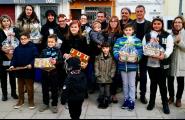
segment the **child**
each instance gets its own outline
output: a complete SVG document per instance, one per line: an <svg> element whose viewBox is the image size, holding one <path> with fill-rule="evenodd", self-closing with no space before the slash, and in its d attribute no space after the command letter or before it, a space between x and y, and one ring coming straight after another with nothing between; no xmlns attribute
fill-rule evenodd
<svg viewBox="0 0 185 120"><path fill-rule="evenodd" d="M68 74L66 79L65 80L63 88L63 92L61 98L61 104L63 104L63 106L66 102L68 103L69 111L70 115L72 119L79 119L81 114L82 109L82 105L86 94L87 84L86 76L81 71L81 67L79 58L74 57L70 57L66 62L66 69Z"/></svg>
<svg viewBox="0 0 185 120"><path fill-rule="evenodd" d="M35 108L34 99L34 90L33 86L34 80L33 82L34 75L34 71L33 66L35 57L38 55L37 49L34 44L30 41L30 37L29 33L24 32L20 34L20 40L21 44L16 48L15 49L11 63L11 65L10 69L12 69L18 67L25 67L25 69L16 71L16 75L18 79L18 89L19 97L18 102L14 107L16 110L24 105L24 87L25 85L28 93L28 97L29 107L30 109L34 109Z"/></svg>
<svg viewBox="0 0 185 120"><path fill-rule="evenodd" d="M108 43L104 43L101 45L102 53L98 56L96 57L95 62L95 75L97 79L97 83L99 84L100 93L98 98L98 102L99 102L98 108L107 108L110 102L110 84L112 83L112 79L114 76L115 75L116 67L115 63L111 55L110 50L111 48L109 44Z"/></svg>
<svg viewBox="0 0 185 120"><path fill-rule="evenodd" d="M51 90L52 105L51 110L53 113L57 113L58 111L57 107L58 99L58 83L59 85L58 76L58 70L56 69L52 69L54 70L48 71L42 70L42 86L43 100L43 104L40 108L39 111L42 112L49 108L49 90ZM51 63L57 67L58 67L59 63L60 65L62 61L62 58L60 50L56 48L57 40L57 36L53 34L48 36L47 45L48 47L42 51L41 56L41 58L51 58L50 61Z"/></svg>
<svg viewBox="0 0 185 120"><path fill-rule="evenodd" d="M8 99L7 94L8 96L7 87L7 81L8 81L7 77L7 73L6 68L7 70L10 66L10 62L12 58L14 49L19 45L19 30L17 28L13 27L13 23L11 18L7 15L2 15L0 18L0 49L1 47L0 54L0 73L1 82L2 94L2 101L6 101ZM16 93L16 80L14 72L8 72L9 76L9 80L11 88L11 95L14 99L18 99L18 97Z"/></svg>
<svg viewBox="0 0 185 120"><path fill-rule="evenodd" d="M135 106L135 81L136 71L138 68L138 62L141 58L142 54L142 44L140 40L134 36L133 37L134 30L133 26L129 24L126 24L124 28L124 32L125 36L118 38L114 46L113 51L114 56L117 61L118 59L118 70L122 71L121 72L121 75L123 83L124 95L124 102L122 106L123 109L128 108L129 110L133 110ZM131 47L137 56L137 58L131 62L123 61L119 53L121 49L126 48L127 51ZM129 54L131 53L126 53L128 54L124 56L128 57L126 56Z"/></svg>

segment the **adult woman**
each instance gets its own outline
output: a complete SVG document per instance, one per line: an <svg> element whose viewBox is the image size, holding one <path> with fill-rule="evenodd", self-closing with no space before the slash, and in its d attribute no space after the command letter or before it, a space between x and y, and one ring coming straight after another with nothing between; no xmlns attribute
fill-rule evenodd
<svg viewBox="0 0 185 120"><path fill-rule="evenodd" d="M30 39L38 48L40 51L40 46L39 46L41 42L40 27L41 27L40 24L39 20L36 14L32 5L26 5L24 8L23 12L20 15L17 20L17 24L16 25L20 30L21 32L25 31L30 32Z"/></svg>
<svg viewBox="0 0 185 120"><path fill-rule="evenodd" d="M2 101L6 101L8 99L7 96L7 73L6 69L7 69L9 65L8 64L4 64L11 60L11 56L13 56L13 50L18 46L19 42L18 37L19 39L19 30L17 28L13 27L13 23L11 18L10 17L6 15L2 15L0 18L0 52L0 76L1 80L2 96ZM18 97L16 93L16 83L15 74L13 72L9 72L9 78L11 89L11 96L15 99L19 98ZM9 49L10 48L12 49Z"/></svg>
<svg viewBox="0 0 185 120"><path fill-rule="evenodd" d="M176 102L176 107L181 107L181 100L184 88L184 83L185 67L184 63L185 59L185 25L185 21L183 17L179 16L175 18L172 24L172 35L174 39L174 43L175 45L173 53L171 57L171 73L169 77L168 78L168 84L169 98L170 96L168 103L169 101L169 105L170 104L174 102L174 80L175 76L177 80L177 85Z"/></svg>
<svg viewBox="0 0 185 120"><path fill-rule="evenodd" d="M114 42L115 44L117 38L121 37L123 35L122 33L120 24L119 19L117 16L113 16L109 19L111 20L109 21L107 29L104 31L104 35L105 39L111 46L112 49L114 45ZM112 102L115 103L119 102L118 101L116 95L116 90L119 85L120 87L122 83L121 82L121 78L120 74L118 70L116 70L116 73L114 79L113 77L113 81L111 85L111 86Z"/></svg>
<svg viewBox="0 0 185 120"><path fill-rule="evenodd" d="M161 46L163 50L163 51L160 52L160 55L157 55L149 56L147 61L147 65L149 76L151 81L150 86L150 99L149 103L147 107L147 110L152 110L155 106L155 101L157 89L157 85L159 85L159 90L160 90L163 107L163 111L165 114L169 114L170 112L168 105L167 94L166 80L170 62L169 61L169 57L171 54L173 50L173 39L171 35L168 32L164 31L164 24L162 19L158 17L157 17L153 19L152 24L152 31L148 34L146 34L144 39L143 42L144 46L147 42L154 44L157 44Z"/></svg>
<svg viewBox="0 0 185 120"><path fill-rule="evenodd" d="M59 39L60 37L60 41L58 38L57 41L57 46L59 49L62 42L61 39L62 41L62 35L60 35L61 33L59 32L58 25L56 21L57 20L57 16L54 10L48 10L47 12L46 10L45 16L47 20L46 19L46 24L43 25L41 29L41 33L43 37L42 38L42 47L41 45L42 49L43 49L47 47L47 40L48 36L52 34L56 34Z"/></svg>

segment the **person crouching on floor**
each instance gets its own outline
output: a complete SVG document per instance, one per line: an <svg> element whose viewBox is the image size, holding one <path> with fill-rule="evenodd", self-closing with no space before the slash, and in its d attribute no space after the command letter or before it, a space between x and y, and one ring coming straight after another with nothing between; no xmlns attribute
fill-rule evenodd
<svg viewBox="0 0 185 120"><path fill-rule="evenodd" d="M61 104L64 105L67 101L68 105L70 116L72 119L79 119L81 114L82 109L82 105L84 101L86 93L87 87L87 80L85 75L81 70L81 63L79 58L75 57L70 57L70 58L66 60L65 64L67 73L67 76L64 83L63 90L61 97Z"/></svg>

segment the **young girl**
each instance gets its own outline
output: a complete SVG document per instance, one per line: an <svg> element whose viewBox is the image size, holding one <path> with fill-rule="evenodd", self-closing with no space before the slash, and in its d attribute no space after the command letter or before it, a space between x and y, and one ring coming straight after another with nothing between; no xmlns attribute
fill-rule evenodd
<svg viewBox="0 0 185 120"><path fill-rule="evenodd" d="M33 84L34 72L33 66L35 57L38 56L38 52L36 46L30 41L30 37L29 33L24 32L20 34L20 40L21 44L15 49L11 63L11 67L8 69L13 69L17 67L22 67L26 68L22 70L17 70L16 72L16 76L18 79L18 86L19 98L17 103L14 107L16 110L24 105L24 87L25 85L28 92L28 96L29 108L31 109L35 108L34 99L34 88Z"/></svg>
<svg viewBox="0 0 185 120"><path fill-rule="evenodd" d="M39 111L42 112L47 109L49 108L49 88L51 88L52 104L51 110L53 113L57 113L58 111L57 107L58 99L58 89L59 85L58 76L58 70L56 69L52 69L54 70L48 71L42 70L42 86L43 100L43 104L40 109ZM43 50L40 57L43 58L50 58L50 62L57 67L58 67L59 63L60 65L62 61L62 57L59 49L56 48L57 38L57 36L55 35L52 35L48 36L48 41L47 39L48 46L47 48Z"/></svg>
<svg viewBox="0 0 185 120"><path fill-rule="evenodd" d="M147 64L149 76L151 81L150 86L150 98L149 103L147 107L147 110L152 110L155 106L155 101L157 89L157 85L159 85L163 107L163 111L165 114L169 114L170 112L168 105L167 92L166 82L167 72L168 74L170 60L169 57L173 51L173 39L171 35L168 32L164 31L164 24L162 19L158 17L157 17L153 19L152 24L152 31L149 33L145 35L144 39L143 40L143 44L144 46L147 42L151 42L158 43L164 50L164 52L160 52L160 55L156 55L148 57ZM157 34L154 38L152 34L151 33L156 32Z"/></svg>
<svg viewBox="0 0 185 120"><path fill-rule="evenodd" d="M10 17L6 15L2 15L0 18L0 49L1 47L0 54L0 76L1 80L2 96L2 101L6 101L8 99L7 94L7 73L6 69L9 67L11 59L12 58L14 49L19 45L19 30L16 28L11 25L13 25L12 21ZM9 72L9 76L10 80L9 80L11 88L11 95L14 99L18 99L18 97L16 93L16 81L14 72Z"/></svg>
<svg viewBox="0 0 185 120"><path fill-rule="evenodd" d="M118 70L122 71L121 72L121 75L123 83L124 98L124 102L122 106L123 109L128 108L129 110L133 110L135 107L135 80L136 72L138 68L138 62L141 58L142 54L142 44L140 40L134 36L133 37L134 30L133 26L128 24L124 26L124 32L125 36L118 38L115 44L113 49L113 53L115 58L118 62ZM122 58L120 52L122 52L121 50L125 48L125 50L127 50L131 48L133 49L131 50L136 56L133 61L122 60ZM128 54L130 54L132 53L128 51L124 51L127 52L129 52L123 56L123 57L127 57Z"/></svg>
<svg viewBox="0 0 185 120"><path fill-rule="evenodd" d="M110 99L110 85L112 82L112 78L114 77L116 69L116 66L112 56L110 52L110 50L111 48L109 43L104 43L101 45L102 51L102 53L98 56L96 57L95 62L95 75L97 79L96 83L97 82L98 83L100 92L99 94L98 101L99 103L98 108L107 108L111 100Z"/></svg>

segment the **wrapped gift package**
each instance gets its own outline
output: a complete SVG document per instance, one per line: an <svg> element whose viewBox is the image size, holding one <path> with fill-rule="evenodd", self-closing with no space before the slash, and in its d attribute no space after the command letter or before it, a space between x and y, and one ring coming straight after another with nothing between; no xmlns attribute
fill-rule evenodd
<svg viewBox="0 0 185 120"><path fill-rule="evenodd" d="M147 44L143 46L143 49L144 55L149 56L155 56L153 55L158 56L160 55L160 52L164 52L164 50L158 43L154 42L151 42L147 43Z"/></svg>
<svg viewBox="0 0 185 120"><path fill-rule="evenodd" d="M89 56L73 48L70 50L70 55L73 57L79 57L81 62L81 67L84 69L87 67L89 58L91 58Z"/></svg>
<svg viewBox="0 0 185 120"><path fill-rule="evenodd" d="M159 49L146 46L144 46L143 49L144 55L149 56L155 56L153 55L158 56L160 55L160 50Z"/></svg>
<svg viewBox="0 0 185 120"><path fill-rule="evenodd" d="M55 69L55 65L54 65L50 62L50 58L35 58L34 67L37 68L38 68L48 71Z"/></svg>
<svg viewBox="0 0 185 120"><path fill-rule="evenodd" d="M136 62L137 60L137 54L129 54L123 51L120 51L119 53L120 61L124 62L122 61L132 62Z"/></svg>

